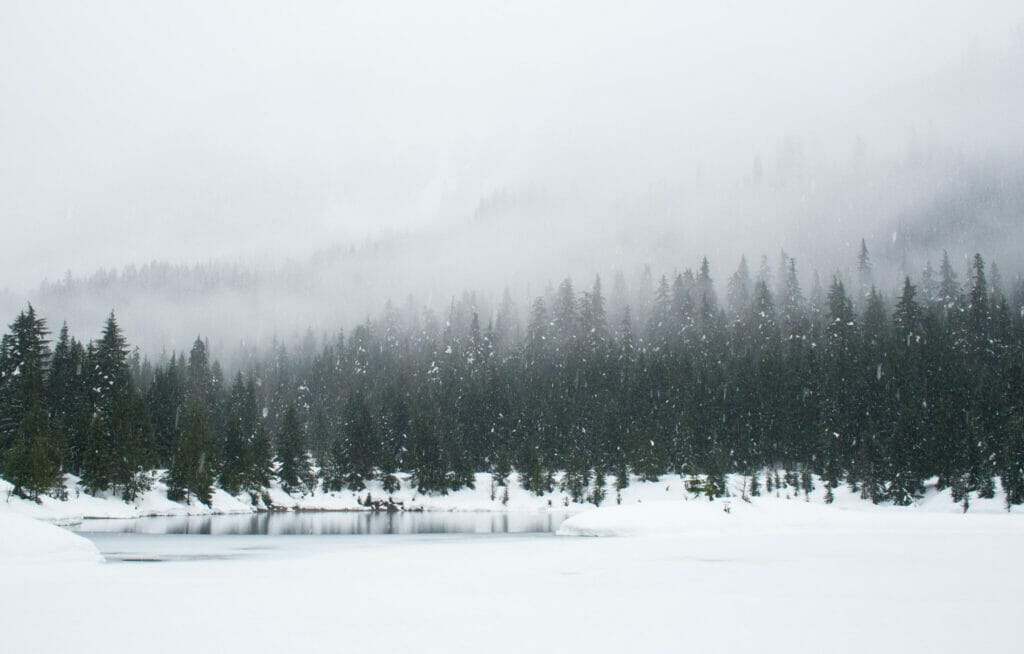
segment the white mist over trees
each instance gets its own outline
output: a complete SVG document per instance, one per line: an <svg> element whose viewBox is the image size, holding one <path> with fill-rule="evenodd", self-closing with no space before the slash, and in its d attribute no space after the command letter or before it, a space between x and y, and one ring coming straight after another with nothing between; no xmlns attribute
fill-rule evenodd
<svg viewBox="0 0 1024 654"><path fill-rule="evenodd" d="M86 327L116 308L130 337L147 349L186 349L197 330L214 338L247 324L255 341L358 322L388 298L401 305L409 292L440 307L467 288L528 297L553 280L653 267L664 271L707 256L718 265L781 248L827 278L864 237L892 288L946 248L962 270L976 250L1011 268L1020 234L1023 10L1016 2L987 2L983 10L957 2L772 4L583 3L399 2L376 8L357 3L307 3L301 11L268 3L178 3L150 6L114 1L97 3L8 3L0 25L0 95L19 101L0 103L0 213L4 228L0 305L9 316L33 299L47 315ZM149 271L140 282L104 283L111 270L140 269L153 261L232 268L259 281L239 295L234 272L189 277ZM43 278L58 284L69 268L78 282L92 277L96 284L61 296L34 290Z"/></svg>

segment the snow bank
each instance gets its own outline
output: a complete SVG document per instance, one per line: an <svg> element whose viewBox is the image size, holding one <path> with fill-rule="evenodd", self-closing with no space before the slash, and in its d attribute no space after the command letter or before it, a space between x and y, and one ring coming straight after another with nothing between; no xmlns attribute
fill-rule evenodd
<svg viewBox="0 0 1024 654"><path fill-rule="evenodd" d="M66 475L67 500L59 500L45 495L40 497L38 502L28 501L12 494L13 485L0 478L0 511L5 511L60 524L75 524L86 518L102 518L125 519L152 516L171 516L249 513L256 510L246 498L236 498L217 488L213 494L211 506L207 506L195 501L191 503L171 501L167 496L167 486L161 481L154 482L151 488L130 502L111 492L103 492L93 495L85 491L75 475Z"/></svg>
<svg viewBox="0 0 1024 654"><path fill-rule="evenodd" d="M657 533L667 533L703 529L721 529L732 514L726 512L723 503L694 500L690 502L662 502L606 507L576 515L563 522L557 533L561 536L630 536Z"/></svg>
<svg viewBox="0 0 1024 654"><path fill-rule="evenodd" d="M818 529L839 524L848 525L859 520L857 512L844 512L841 508L809 503L802 500L785 500L772 497L748 502L737 499L720 499L713 502L703 498L691 498L683 501L646 503L601 508L571 517L561 525L557 534L571 536L627 536L740 531L747 533L787 529ZM850 513L840 517L839 513Z"/></svg>
<svg viewBox="0 0 1024 654"><path fill-rule="evenodd" d="M537 512L550 511L578 513L594 510L595 504L574 502L556 483L551 491L538 495L524 489L514 473L506 486L498 485L488 473L477 473L474 488L464 488L445 494L420 494L408 474L399 474L400 490L385 493L381 481L371 479L361 491L346 490L327 492L318 487L315 492L287 493L275 481L257 500L255 506L248 493L234 497L219 488L214 491L210 507L198 502L179 502L168 499L166 486L160 479L161 471L153 471L154 482L151 489L129 503L113 493L88 494L73 475L67 475L68 499L63 501L43 496L37 504L12 495L10 483L0 479L0 509L57 523L75 523L87 518L135 518L151 516L199 516L219 514L244 514L263 510L366 511L369 501L389 500L409 511ZM626 488L616 492L614 476L607 479L602 507L657 503L706 502L686 491L686 483L677 475L665 475L657 480L643 481L634 478ZM825 506L825 487L815 478L814 489L808 496L787 486L754 499L754 505L772 500ZM913 508L917 511L961 515L963 506L952 501L949 489L940 492L931 487ZM860 498L858 493L844 485L835 489L832 507L854 511L907 510L902 507L876 506ZM993 499L970 498L969 515L1007 513L1003 492L997 492ZM743 511L739 504L747 478L733 474L727 479L735 510ZM1024 507L1013 507L1014 514L1024 513Z"/></svg>
<svg viewBox="0 0 1024 654"><path fill-rule="evenodd" d="M27 563L101 563L103 559L95 545L90 541L62 528L7 511L0 511L0 565L23 565Z"/></svg>
<svg viewBox="0 0 1024 654"><path fill-rule="evenodd" d="M825 503L821 489L806 495L780 493L743 499L739 496L709 501L705 498L689 496L682 500L639 503L603 507L576 515L563 522L557 533L563 536L642 536L716 533L759 534L778 532L801 533L898 531L912 529L932 529L1009 530L1024 534L1024 520L1020 511L1008 512L1000 499L973 500L982 510L964 513L959 505L952 503L947 492L930 491L918 504L904 507L887 504L876 505L861 499L858 494L846 488L838 488L832 503Z"/></svg>

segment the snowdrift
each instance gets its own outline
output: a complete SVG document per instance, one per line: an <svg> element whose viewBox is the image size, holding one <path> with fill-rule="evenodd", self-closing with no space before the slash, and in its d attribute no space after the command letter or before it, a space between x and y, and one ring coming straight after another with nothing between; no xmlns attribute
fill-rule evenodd
<svg viewBox="0 0 1024 654"><path fill-rule="evenodd" d="M93 563L102 562L103 558L96 547L92 542L65 529L7 511L0 511L0 565L23 565L27 563Z"/></svg>

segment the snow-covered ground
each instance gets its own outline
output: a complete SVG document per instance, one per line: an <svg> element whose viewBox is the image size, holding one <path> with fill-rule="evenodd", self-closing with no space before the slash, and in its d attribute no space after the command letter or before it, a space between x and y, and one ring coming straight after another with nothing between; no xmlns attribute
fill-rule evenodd
<svg viewBox="0 0 1024 654"><path fill-rule="evenodd" d="M481 473L476 476L475 489L466 488L444 495L440 494L422 495L409 483L407 475L400 475L401 489L387 494L379 481L368 481L366 489L356 492L346 490L337 492L287 493L275 483L265 493L275 510L345 511L366 510L367 500L384 500L389 498L407 509L435 511L527 511L581 509L594 506L570 502L568 494L558 490L538 496L523 489L515 480L506 487L494 484L489 474ZM155 481L151 489L131 502L126 502L118 496L108 492L93 496L83 490L73 475L67 477L68 500L62 501L45 496L36 504L11 495L12 485L0 477L0 511L6 510L57 523L72 523L87 518L135 518L149 516L209 515L246 513L268 509L261 496L255 506L248 495L232 496L219 488L214 491L210 507L193 500L190 504L167 499L167 487L154 472ZM665 487L640 484L623 492L624 501L642 501L648 497L660 498ZM682 482L676 478L665 483L669 490L682 491ZM615 502L615 490L609 489L610 501Z"/></svg>
<svg viewBox="0 0 1024 654"><path fill-rule="evenodd" d="M91 495L80 487L78 478L67 474L65 483L68 493L68 500L58 500L48 496L41 496L38 503L25 500L11 494L12 484L0 478L0 509L60 524L73 523L84 518L132 518L157 515L199 515L237 513L247 513L253 510L247 503L219 489L214 492L210 508L195 501L191 504L175 502L167 498L167 487L162 481L156 481L151 489L130 502L126 502L118 495L108 492Z"/></svg>
<svg viewBox="0 0 1024 654"><path fill-rule="evenodd" d="M192 556L161 563L100 563L92 543L59 527L26 519L16 502L0 502L0 630L4 652L282 652L396 649L421 652L631 651L884 652L1019 652L1019 618L1024 610L1024 517L1005 510L1000 499L975 501L966 515L943 494L933 492L915 507L873 506L841 488L833 505L824 505L818 490L808 499L784 495L710 502L684 494L678 476L630 486L619 506L613 493L604 507L581 512L561 525L560 535L444 536L136 536L186 539ZM448 508L493 507L489 486L477 489L430 500ZM527 510L546 509L545 498L524 505ZM163 506L144 497L141 507Z"/></svg>
<svg viewBox="0 0 1024 654"><path fill-rule="evenodd" d="M557 487L552 492L538 496L522 488L514 474L507 487L496 485L489 474L478 473L474 489L464 488L446 495L437 494L425 495L416 492L405 475L401 475L401 489L393 493L385 493L379 481L369 481L366 490L288 494L275 483L266 493L274 509L326 511L366 510L366 501L390 499L408 509L434 511L487 511L491 512L548 511L584 511L596 508L594 504L572 502L568 494ZM90 495L81 488L76 477L69 475L67 479L68 499L63 501L43 496L39 503L23 500L11 494L12 485L0 477L0 511L9 511L57 523L73 523L86 518L134 518L152 516L210 515L248 513L267 508L261 497L255 507L248 495L232 496L220 489L214 490L211 506L168 500L166 486L155 471L153 487L132 502L125 502L119 496L109 493ZM618 494L614 487L614 477L608 477L602 506L671 501L694 501L694 495L686 491L684 480L675 475L666 475L656 482L642 482L635 478ZM953 502L948 489L941 493L930 489L912 510L932 512L962 513L961 505ZM835 506L857 510L889 510L894 507L876 507L860 498L843 486L835 491ZM1004 513L1006 508L1002 493L991 499L971 497L969 513ZM824 504L824 489L819 481L809 498L786 488L772 493L773 498ZM739 476L730 476L729 481L733 503L738 503L745 480ZM1013 507L1014 512L1024 512L1024 507Z"/></svg>
<svg viewBox="0 0 1024 654"><path fill-rule="evenodd" d="M276 538L271 550L233 559L211 557L177 562L96 564L86 559L60 566L26 561L0 563L0 628L5 652L269 652L397 650L422 652L631 651L884 652L1019 652L1019 618L1024 607L1024 520L1014 514L962 515L888 509L861 511L769 498L744 508L700 501L635 504L583 513L566 523L588 520L606 533L634 533L629 537L591 538L545 535L486 537L175 537L197 542ZM39 524L54 541L68 535L55 526ZM17 539L29 523L18 517ZM10 520L0 524L7 539Z"/></svg>

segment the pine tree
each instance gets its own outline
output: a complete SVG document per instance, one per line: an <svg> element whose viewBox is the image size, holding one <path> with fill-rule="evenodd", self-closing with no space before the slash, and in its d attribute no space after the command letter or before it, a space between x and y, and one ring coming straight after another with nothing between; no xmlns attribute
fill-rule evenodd
<svg viewBox="0 0 1024 654"><path fill-rule="evenodd" d="M1003 489L1006 494L1007 509L1014 505L1024 504L1024 413L1018 412L1011 420L1009 427L1009 434L1001 453L998 465Z"/></svg>
<svg viewBox="0 0 1024 654"><path fill-rule="evenodd" d="M796 269L795 258L789 258L784 274L782 288L778 303L779 320L783 336L790 340L801 337L805 329L802 323L805 301L801 289Z"/></svg>
<svg viewBox="0 0 1024 654"><path fill-rule="evenodd" d="M167 478L169 499L184 500L191 504L192 494L203 504L210 505L212 498L212 488L215 476L211 463L213 448L213 436L210 426L207 411L200 398L194 397L189 402L187 409L187 417L181 439Z"/></svg>
<svg viewBox="0 0 1024 654"><path fill-rule="evenodd" d="M1000 301L1005 299L1006 295L1004 289L1002 276L999 268L995 262L992 262L990 268L990 301L993 306L997 305Z"/></svg>
<svg viewBox="0 0 1024 654"><path fill-rule="evenodd" d="M280 464L277 474L283 488L288 492L299 490L303 487L303 482L309 477L310 467L304 430L299 417L298 412L294 404L287 404L277 441L277 451Z"/></svg>
<svg viewBox="0 0 1024 654"><path fill-rule="evenodd" d="M603 469L598 468L595 473L593 485L593 489L591 493L590 500L595 506L599 506L604 501L606 492L605 490L606 480Z"/></svg>
<svg viewBox="0 0 1024 654"><path fill-rule="evenodd" d="M873 268L868 251L865 240L862 238L857 258L857 272L860 289L860 298L867 299L868 289L874 287Z"/></svg>
<svg viewBox="0 0 1024 654"><path fill-rule="evenodd" d="M112 311L106 322L100 340L91 348L89 357L91 393L93 416L89 431L89 442L87 456L83 457L83 483L94 492L111 487L129 500L149 487L149 480L144 473L144 465L152 461L151 430L148 410L132 381L129 365L127 342Z"/></svg>
<svg viewBox="0 0 1024 654"><path fill-rule="evenodd" d="M980 254L975 254L972 265L972 278L967 307L968 331L968 347L971 353L978 356L992 352L990 345L992 315L990 309L990 301L983 260Z"/></svg>
<svg viewBox="0 0 1024 654"><path fill-rule="evenodd" d="M584 336L584 351L591 357L603 357L609 342L609 334L604 300L601 288L601 280L598 275L595 280L591 291L584 293L580 311L580 322L581 330Z"/></svg>
<svg viewBox="0 0 1024 654"><path fill-rule="evenodd" d="M46 403L50 417L51 433L53 440L53 445L60 454L60 459L68 470L75 471L74 462L75 454L81 450L83 437L76 429L79 425L78 409L80 404L77 391L80 385L77 375L75 356L75 345L72 341L66 322L61 327L58 339L53 349L46 384Z"/></svg>
<svg viewBox="0 0 1024 654"><path fill-rule="evenodd" d="M227 416L224 422L224 445L219 477L221 487L230 494L236 495L244 488L247 468L246 451L253 446L251 442L252 433L246 433L245 417L243 416L245 397L245 387L241 373L238 373L233 383L227 408Z"/></svg>
<svg viewBox="0 0 1024 654"><path fill-rule="evenodd" d="M501 304L496 316L494 328L494 347L501 352L509 352L518 341L520 336L519 331L520 327L518 321L516 308L507 286L504 291Z"/></svg>
<svg viewBox="0 0 1024 654"><path fill-rule="evenodd" d="M421 396L417 398L412 421L412 444L410 462L410 470L413 476L413 483L420 492L426 494L436 492L447 493L449 488L447 470L446 455L439 438L437 427L439 420L436 410L425 397Z"/></svg>
<svg viewBox="0 0 1024 654"><path fill-rule="evenodd" d="M685 287L681 277L678 280L676 293L671 292L667 278L663 275L659 280L650 314L647 329L647 340L657 348L662 348L668 345L674 324L679 331L685 331L685 326L682 322L683 304L682 296L685 291Z"/></svg>
<svg viewBox="0 0 1024 654"><path fill-rule="evenodd" d="M931 261L927 261L925 267L922 272L919 285L922 293L922 303L928 306L933 306L938 302L939 294L939 282L936 278L936 273L932 265Z"/></svg>
<svg viewBox="0 0 1024 654"><path fill-rule="evenodd" d="M365 481L374 478L374 463L377 459L378 453L375 444L375 429L366 398L361 392L353 392L346 403L343 432L345 436L344 457L345 482L349 489L356 491L365 488Z"/></svg>
<svg viewBox="0 0 1024 654"><path fill-rule="evenodd" d="M761 495L761 488L759 478L760 471L755 469L750 472L749 493L751 497L757 497Z"/></svg>
<svg viewBox="0 0 1024 654"><path fill-rule="evenodd" d="M41 404L35 403L27 410L20 423L12 447L8 450L5 474L14 486L13 493L36 501L41 494L48 493L60 498L63 494L62 474L57 462L58 458L47 428L47 422Z"/></svg>
<svg viewBox="0 0 1024 654"><path fill-rule="evenodd" d="M921 308L915 299L916 290L908 275L905 279L902 293L895 309L893 319L898 331L897 335L899 339L906 340L908 345L910 340L920 336Z"/></svg>
<svg viewBox="0 0 1024 654"><path fill-rule="evenodd" d="M168 467L177 449L184 421L185 395L185 373L176 354L172 354L168 364L156 370L147 394L147 403L150 409L154 434L156 464L161 467Z"/></svg>
<svg viewBox="0 0 1024 654"><path fill-rule="evenodd" d="M252 441L250 464L246 478L248 490L253 491L269 487L275 470L274 448L263 424L261 422L256 425Z"/></svg>
<svg viewBox="0 0 1024 654"><path fill-rule="evenodd" d="M851 460L860 420L859 407L854 401L856 392L851 390L857 365L856 326L852 305L842 282L836 276L833 280L828 296L829 310L829 321L824 365L824 377L821 381L822 405L819 457L822 473L825 483L835 486L843 476L844 470Z"/></svg>
<svg viewBox="0 0 1024 654"><path fill-rule="evenodd" d="M30 304L10 326L10 332L0 340L0 470L14 485L15 492L35 499L42 493L54 493L60 495L63 489L63 475L60 467L61 453L54 441L46 404L46 383L51 355L48 345L46 321L37 315Z"/></svg>
<svg viewBox="0 0 1024 654"><path fill-rule="evenodd" d="M727 307L732 320L742 320L749 310L752 287L751 277L746 257L742 257L736 271L730 278L727 291Z"/></svg>
<svg viewBox="0 0 1024 654"><path fill-rule="evenodd" d="M960 297L960 287L957 281L955 272L951 263L947 252L943 250L943 255L939 273L940 277L938 288L938 294L937 299L939 303L947 312L951 312L958 304Z"/></svg>

